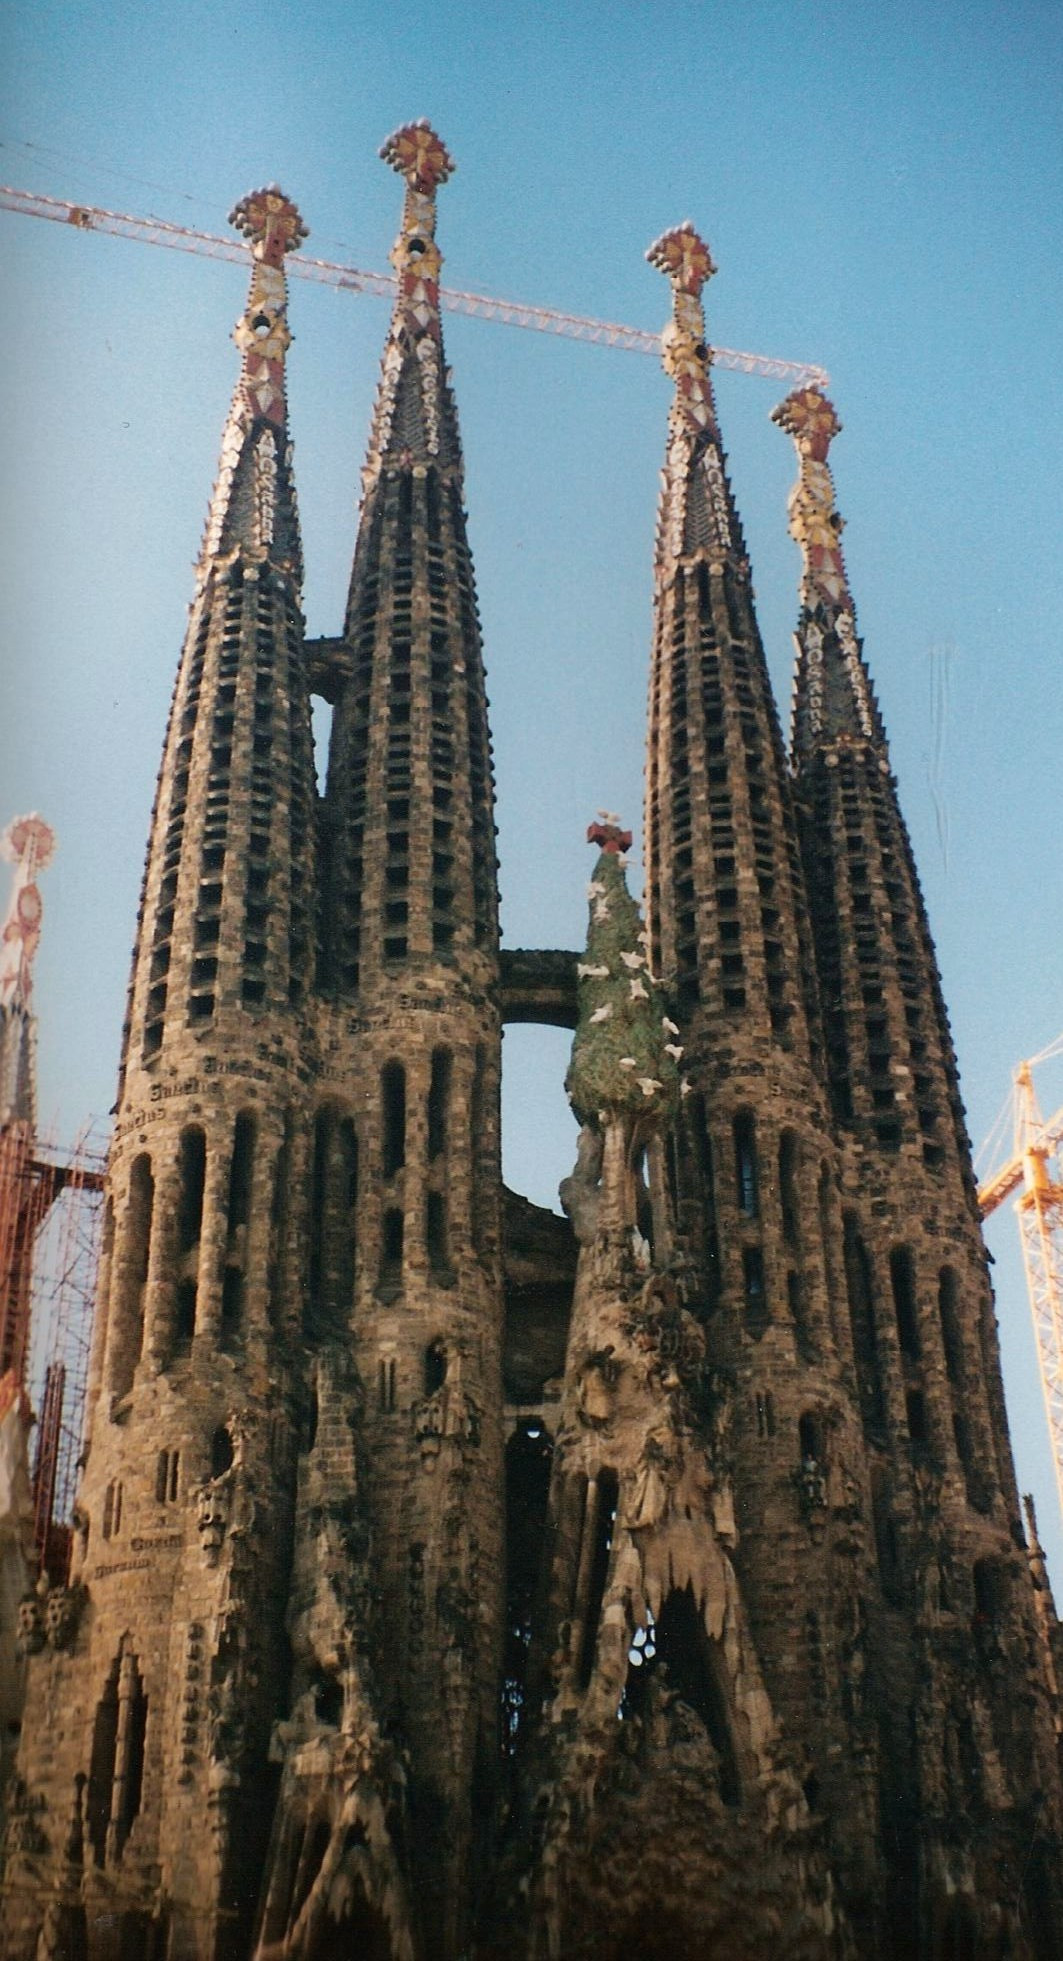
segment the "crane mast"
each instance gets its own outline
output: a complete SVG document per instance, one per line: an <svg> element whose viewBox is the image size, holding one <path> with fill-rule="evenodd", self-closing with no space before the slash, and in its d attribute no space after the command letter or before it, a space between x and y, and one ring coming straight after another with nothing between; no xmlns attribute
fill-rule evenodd
<svg viewBox="0 0 1063 1961"><path fill-rule="evenodd" d="M1015 1203L1060 1507L1063 1514L1063 1168L1058 1159L1063 1136L1063 1107L1045 1122L1040 1113L1032 1074L1034 1065L1063 1053L1063 1035L1037 1056L1018 1065L1014 1077L1014 1132L1012 1156L979 1188L979 1210L984 1220L1016 1190Z"/></svg>

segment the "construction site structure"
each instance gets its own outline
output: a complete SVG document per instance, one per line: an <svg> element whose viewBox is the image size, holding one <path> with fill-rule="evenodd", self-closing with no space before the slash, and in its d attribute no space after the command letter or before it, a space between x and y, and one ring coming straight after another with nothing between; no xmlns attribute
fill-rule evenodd
<svg viewBox="0 0 1063 1961"><path fill-rule="evenodd" d="M713 259L690 223L665 231L648 252L672 297L662 356L671 387L655 553L645 814L646 922L625 883L629 834L611 811L595 821L585 949L501 947L490 735L456 403L442 345L436 204L454 161L425 122L396 131L381 154L404 182L392 315L364 462L360 519L341 631L308 645L300 608L302 557L287 414L288 260L307 234L298 208L274 185L249 194L232 214L253 255L233 390L163 748L130 981L70 1585L25 1615L29 1694L8 1833L1 1949L9 1961L340 1961L628 1961L763 1961L1055 1961L1063 1912L1057 1622L1038 1545L1026 1543L1010 1451L987 1259L937 962L848 582L828 453L841 424L822 388L804 379L774 415L798 453L789 525L802 556L793 737L786 753L715 403L703 294ZM557 1023L574 1031L566 1087L579 1130L561 1218L503 1188L498 1135L505 1024ZM324 791L315 787L311 693L334 702Z"/></svg>
<svg viewBox="0 0 1063 1961"><path fill-rule="evenodd" d="M1013 1147L1009 1158L979 1186L978 1196L981 1218L986 1219L1014 1192L1031 1314L1061 1515L1063 1511L1063 1156L1063 1106L1046 1120L1041 1115L1033 1079L1034 1068L1063 1054L1062 1035L1031 1059L1020 1062L1015 1071L1012 1097Z"/></svg>
<svg viewBox="0 0 1063 1961"><path fill-rule="evenodd" d="M0 209L70 225L78 231L98 233L228 261L246 261L247 247L238 240L168 221L52 197L9 186L0 186ZM659 354L660 335L639 328L556 309L448 287L438 287L439 309L502 324L654 356ZM286 260L289 274L352 292L362 292L395 298L395 276L294 252ZM805 381L825 388L830 380L825 370L817 364L714 346L713 358L718 366L797 384Z"/></svg>
<svg viewBox="0 0 1063 1961"><path fill-rule="evenodd" d="M36 1089L36 1023L32 1007L33 962L40 938L42 903L38 879L53 857L54 835L39 815L14 819L0 836L0 853L15 869L0 938L0 1684L0 1795L8 1779L20 1727L25 1667L16 1647L23 1599L38 1584L63 1591L68 1576L73 1500L79 1465L102 1205L103 1155L99 1140L84 1132L72 1151L60 1151L39 1136ZM36 1404L38 1414L32 1476L28 1457Z"/></svg>

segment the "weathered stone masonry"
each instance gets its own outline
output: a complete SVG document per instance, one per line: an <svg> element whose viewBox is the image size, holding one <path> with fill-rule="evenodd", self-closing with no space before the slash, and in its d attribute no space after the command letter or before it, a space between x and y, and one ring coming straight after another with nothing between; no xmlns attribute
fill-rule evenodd
<svg viewBox="0 0 1063 1961"><path fill-rule="evenodd" d="M132 971L89 1391L90 1418L70 1586L22 1605L30 1691L7 1825L2 1951L10 1960L439 1961L521 1954L531 1961L785 1957L790 1961L1050 1961L1062 1923L1059 1630L1035 1533L1027 1552L1011 1465L993 1313L953 1054L928 926L849 592L827 453L839 421L817 388L798 389L775 414L799 450L789 521L803 559L792 753L781 739L716 412L701 295L713 262L691 225L668 231L649 251L674 293L663 358L674 385L656 546L646 803L646 926L626 889L620 825L598 823L586 952L499 949L491 745L458 431L440 328L435 196L454 164L428 124L410 124L381 152L406 185L396 275L343 633L307 646L285 397L286 255L306 234L297 210L273 187L236 207L254 262L234 391L163 752ZM562 1220L502 1190L499 1130L502 1023L535 1019L576 1029L568 1089L582 1129ZM334 704L325 791L314 792L310 694Z"/></svg>

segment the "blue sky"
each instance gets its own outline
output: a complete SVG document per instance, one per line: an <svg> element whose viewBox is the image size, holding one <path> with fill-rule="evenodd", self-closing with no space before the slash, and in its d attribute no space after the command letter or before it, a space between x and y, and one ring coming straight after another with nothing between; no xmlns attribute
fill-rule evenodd
<svg viewBox="0 0 1063 1961"><path fill-rule="evenodd" d="M663 228L690 216L709 240L720 270L706 294L711 339L824 364L845 429L832 452L851 580L936 936L975 1143L991 1128L1016 1063L1063 1030L1063 708L1061 698L1063 19L1056 4L682 4L661 0L533 6L345 4L123 6L68 0L24 7L7 28L0 177L37 191L219 231L242 192L275 179L299 202L317 255L385 269L401 188L375 152L393 126L427 114L459 164L439 200L446 282L655 328L667 317L667 287L642 254ZM110 1105L142 858L161 739L236 356L228 338L246 289L242 269L2 213L5 469L0 819L37 807L58 830L38 970L42 1119L65 1137ZM461 413L495 741L505 938L511 945L583 942L587 818L603 804L640 823L652 533L669 386L654 360L449 317L445 329ZM294 282L290 394L312 634L338 629L353 545L358 479L387 304ZM798 567L784 518L793 449L768 420L779 385L721 372L717 395L756 579L761 626L785 720ZM518 1029L507 1035L507 1170L513 1184L551 1203L575 1134L561 1094L565 1039ZM990 1228L1021 1485L1034 1489L1058 1576L1063 1552L1011 1210ZM1046 1108L1063 1102L1063 1071L1041 1084Z"/></svg>

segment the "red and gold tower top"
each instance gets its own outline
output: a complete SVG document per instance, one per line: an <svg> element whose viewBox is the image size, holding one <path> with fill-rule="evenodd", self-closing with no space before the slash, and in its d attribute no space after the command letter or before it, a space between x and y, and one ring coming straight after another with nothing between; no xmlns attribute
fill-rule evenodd
<svg viewBox="0 0 1063 1961"><path fill-rule="evenodd" d="M692 435L717 426L710 374L712 352L706 338L705 319L701 296L704 287L717 270L707 244L688 220L663 234L647 249L646 259L671 279L674 317L662 334L662 358L666 370L676 382L677 404Z"/></svg>
<svg viewBox="0 0 1063 1961"><path fill-rule="evenodd" d="M699 559L721 568L725 562L742 575L748 570L741 531L726 474L711 378L712 350L707 340L702 299L703 288L716 269L708 246L689 220L663 234L648 248L647 259L670 279L674 315L662 335L662 363L676 385L671 412L657 538L657 576L667 584L681 563L688 565Z"/></svg>
<svg viewBox="0 0 1063 1961"><path fill-rule="evenodd" d="M386 139L380 150L381 157L405 180L406 187L401 230L390 255L398 280L398 310L415 336L427 333L439 338L438 278L443 259L435 243L436 191L452 175L455 165L443 141L425 119L403 126Z"/></svg>
<svg viewBox="0 0 1063 1961"><path fill-rule="evenodd" d="M443 261L435 239L437 189L452 175L455 165L443 141L426 120L404 124L381 145L380 156L404 179L406 187L400 230L389 256L396 273L397 290L363 474L363 495L368 495L385 465L403 470L450 466L461 472L461 454L455 414L443 365L439 297L439 277Z"/></svg>
<svg viewBox="0 0 1063 1961"><path fill-rule="evenodd" d="M839 539L845 523L836 509L834 484L828 461L830 443L843 427L831 401L815 386L805 386L793 392L772 412L772 420L794 438L801 472L789 500L789 528L802 553L804 564L801 592L802 604L811 611L821 606L833 613L853 608Z"/></svg>
<svg viewBox="0 0 1063 1961"><path fill-rule="evenodd" d="M201 577L215 557L239 547L271 554L301 581L301 553L288 447L285 359L292 337L288 326L285 257L309 235L296 205L275 184L248 193L231 211L229 222L247 238L253 261L248 302L232 334L243 360L222 442L219 474L208 516L201 560Z"/></svg>

